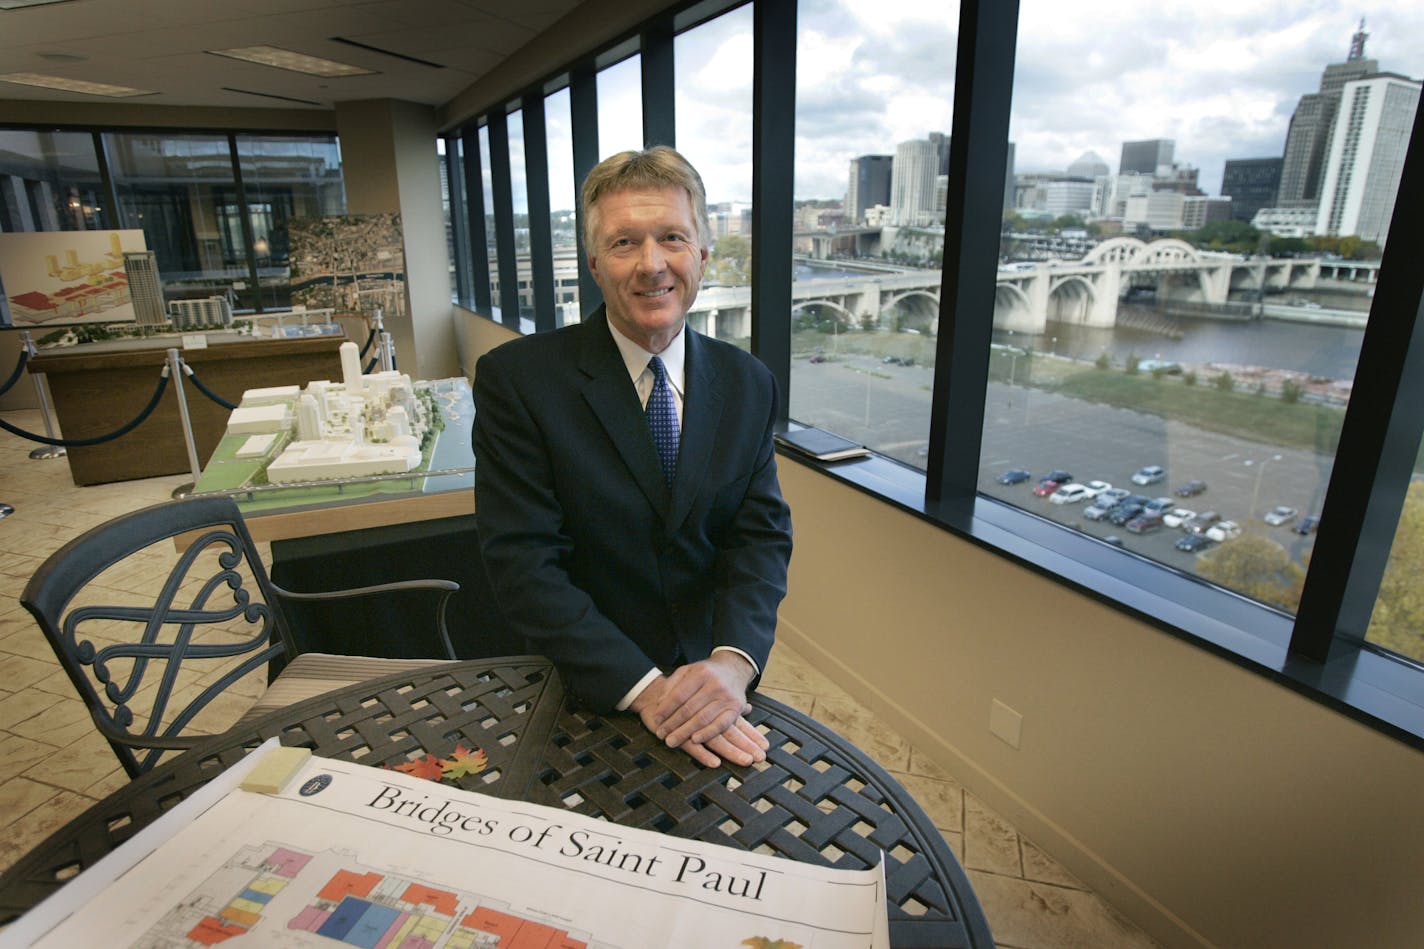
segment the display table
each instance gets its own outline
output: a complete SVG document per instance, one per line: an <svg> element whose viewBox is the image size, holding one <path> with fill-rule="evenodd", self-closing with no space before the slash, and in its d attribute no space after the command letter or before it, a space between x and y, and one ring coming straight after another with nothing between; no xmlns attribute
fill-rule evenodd
<svg viewBox="0 0 1424 949"><path fill-rule="evenodd" d="M469 382L462 377L416 383L430 392L441 417L441 426L420 467L406 475L392 476L387 480L352 484L336 482L265 488L249 493L242 486L260 481L264 460L238 458L237 452L247 435L225 435L207 460L193 491L197 495L224 491L235 497L254 540L274 542L470 515L474 512L472 429L474 407ZM452 472L432 477L426 474L431 471Z"/></svg>
<svg viewBox="0 0 1424 949"><path fill-rule="evenodd" d="M65 349L44 351L28 360L28 370L46 375L63 439L81 439L105 435L135 418L153 394L170 348L180 348L183 358L208 388L234 404L246 389L306 383L313 379L340 379L339 345L347 340L344 335L289 339L255 339L230 333L209 333L207 348L182 349L181 337L91 343ZM99 445L67 448L72 479L78 486L191 472L176 396L169 390L148 419L127 434ZM199 463L204 464L225 433L229 412L185 381L185 390Z"/></svg>
<svg viewBox="0 0 1424 949"><path fill-rule="evenodd" d="M875 866L884 852L891 944L904 947L994 947L986 919L957 859L925 813L896 780L843 738L804 714L757 694L747 717L770 741L767 761L759 766L704 768L680 751L667 748L629 714L601 716L570 707L553 666L541 657L521 656L446 664L371 680L272 713L168 761L106 798L52 836L0 877L0 923L21 914L269 737L331 757L369 765L400 764L425 754L450 756L458 743L484 750L489 767L453 782L468 790L571 810L628 826L850 870Z"/></svg>

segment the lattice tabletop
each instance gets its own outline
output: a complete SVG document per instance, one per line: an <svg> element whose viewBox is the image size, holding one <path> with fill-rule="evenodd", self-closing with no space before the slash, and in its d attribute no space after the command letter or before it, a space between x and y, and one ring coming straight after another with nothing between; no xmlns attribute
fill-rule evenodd
<svg viewBox="0 0 1424 949"><path fill-rule="evenodd" d="M789 706L755 695L750 719L772 743L765 764L705 769L680 751L668 749L630 715L599 716L570 706L554 668L544 658L525 656L474 660L379 678L290 706L166 762L99 803L60 830L0 877L0 922L17 917L269 737L328 756L370 765L396 764L426 754L448 757L459 744L484 750L489 767L454 782L471 791L567 808L625 825L840 868L873 867L885 853L891 940L896 947L994 947L989 928L962 868L931 821L896 780L840 736Z"/></svg>

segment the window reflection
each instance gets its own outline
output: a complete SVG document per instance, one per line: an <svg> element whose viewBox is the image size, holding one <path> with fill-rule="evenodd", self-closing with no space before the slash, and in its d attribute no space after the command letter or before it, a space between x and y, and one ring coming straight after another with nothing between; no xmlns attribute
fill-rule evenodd
<svg viewBox="0 0 1424 949"><path fill-rule="evenodd" d="M255 309L258 297L251 284L238 207L235 179L227 136L165 133L106 133L104 137L118 202L121 227L143 229L148 248L155 253L167 300L227 296L234 310Z"/></svg>
<svg viewBox="0 0 1424 949"><path fill-rule="evenodd" d="M807 0L799 5L798 21L794 270L790 414L798 421L831 430L917 468L926 467L943 244L943 229L958 6L944 1L901 8L864 0Z"/></svg>
<svg viewBox="0 0 1424 949"><path fill-rule="evenodd" d="M338 142L334 137L286 137L238 135L236 139L251 232L251 252L255 258L260 286L260 306L265 309L290 307L290 267L288 223L292 219L345 214L346 205ZM234 203L220 207L226 257L230 252L235 260L244 257L240 211Z"/></svg>
<svg viewBox="0 0 1424 949"><path fill-rule="evenodd" d="M76 230L98 229L109 226L92 134L52 130L0 130L0 230L7 232Z"/></svg>

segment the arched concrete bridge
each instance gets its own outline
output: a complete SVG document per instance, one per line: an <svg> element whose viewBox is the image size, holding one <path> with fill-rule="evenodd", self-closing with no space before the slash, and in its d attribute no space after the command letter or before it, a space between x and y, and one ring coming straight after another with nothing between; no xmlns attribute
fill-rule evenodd
<svg viewBox="0 0 1424 949"><path fill-rule="evenodd" d="M1082 260L1015 264L998 269L994 325L1030 334L1042 333L1048 319L1104 328L1116 325L1119 301L1133 288L1153 289L1157 299L1224 304L1232 291L1277 291L1314 288L1322 272L1319 259L1254 258L1200 251L1177 238L1148 241L1119 236L1097 244ZM793 316L808 311L846 326L878 325L937 332L941 274L870 265L862 275L801 279L792 284ZM750 287L711 287L703 289L689 315L695 328L727 337L750 335ZM842 264L843 270L861 265Z"/></svg>

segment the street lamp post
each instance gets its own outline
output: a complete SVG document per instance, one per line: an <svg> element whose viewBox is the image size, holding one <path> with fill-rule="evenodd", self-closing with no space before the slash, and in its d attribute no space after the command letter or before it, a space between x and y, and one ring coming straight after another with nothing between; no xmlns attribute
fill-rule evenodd
<svg viewBox="0 0 1424 949"><path fill-rule="evenodd" d="M1275 454L1258 462L1247 458L1242 464L1247 467L1257 466L1251 502L1247 515L1252 519L1256 519L1256 512L1260 488L1265 468L1268 462L1282 460L1282 454Z"/></svg>

